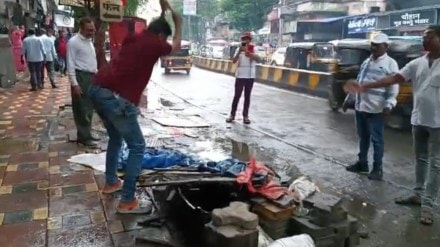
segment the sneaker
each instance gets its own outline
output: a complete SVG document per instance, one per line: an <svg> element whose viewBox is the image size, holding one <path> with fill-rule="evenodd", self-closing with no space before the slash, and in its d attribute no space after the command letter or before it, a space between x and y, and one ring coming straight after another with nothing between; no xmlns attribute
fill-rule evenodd
<svg viewBox="0 0 440 247"><path fill-rule="evenodd" d="M119 178L118 181L114 184L112 185L106 184L102 190L102 193L105 194L111 194L118 191L121 191L122 189L123 184L121 180Z"/></svg>
<svg viewBox="0 0 440 247"><path fill-rule="evenodd" d="M361 173L367 173L369 172L368 165L364 164L360 163L362 162L358 162L353 165L346 167L346 170L350 172Z"/></svg>
<svg viewBox="0 0 440 247"><path fill-rule="evenodd" d="M116 209L118 213L123 214L146 214L151 212L152 210L152 203L149 201L145 201L147 202L141 204L137 198L135 198L133 202L127 203L120 202Z"/></svg>
<svg viewBox="0 0 440 247"><path fill-rule="evenodd" d="M383 179L383 170L379 168L373 168L373 170L369 173L368 178L371 180L378 181L382 181Z"/></svg>
<svg viewBox="0 0 440 247"><path fill-rule="evenodd" d="M91 140L86 140L84 141L77 141L78 145L81 145L87 147L97 147L97 144L95 143Z"/></svg>
<svg viewBox="0 0 440 247"><path fill-rule="evenodd" d="M226 119L226 123L231 123L235 121L235 117L231 116L230 117Z"/></svg>

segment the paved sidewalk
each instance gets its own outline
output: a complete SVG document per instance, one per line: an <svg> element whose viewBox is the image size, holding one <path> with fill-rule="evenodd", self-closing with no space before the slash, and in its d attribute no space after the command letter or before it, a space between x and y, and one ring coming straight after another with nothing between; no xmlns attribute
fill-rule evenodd
<svg viewBox="0 0 440 247"><path fill-rule="evenodd" d="M102 175L82 166L69 164L66 160L73 155L87 151L79 149L75 142L68 142L67 132L76 132L71 113L71 108L65 105L70 103L70 89L66 77L58 77L58 89L47 88L37 92L29 92L29 85L23 82L10 89L0 90L0 234L0 247L38 247L42 246L59 247L69 246L84 247L134 246L134 237L138 229L136 217L117 216L114 209L117 198L113 196L103 197L99 192L103 179Z"/></svg>

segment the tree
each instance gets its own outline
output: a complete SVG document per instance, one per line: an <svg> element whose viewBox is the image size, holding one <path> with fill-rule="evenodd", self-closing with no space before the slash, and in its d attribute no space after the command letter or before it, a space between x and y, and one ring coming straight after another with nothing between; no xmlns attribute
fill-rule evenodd
<svg viewBox="0 0 440 247"><path fill-rule="evenodd" d="M265 21L267 13L272 9L273 5L277 4L279 0L220 0L220 6L221 10L225 12L229 19L232 27L240 31L250 31L257 30L263 27Z"/></svg>
<svg viewBox="0 0 440 247"><path fill-rule="evenodd" d="M107 23L100 20L99 17L99 0L84 0L84 7L73 7L75 20L78 21L81 17L88 16L92 17L95 21L96 31L94 42L96 53L97 63L98 61L98 68L107 63L105 56L105 31L107 28ZM124 14L128 16L136 16L138 8L144 4L148 3L148 0L126 0L126 5L124 10Z"/></svg>
<svg viewBox="0 0 440 247"><path fill-rule="evenodd" d="M137 12L140 6L142 6L148 3L149 0L127 0L126 3L125 9L124 10L124 14L127 16L136 16L137 14Z"/></svg>
<svg viewBox="0 0 440 247"><path fill-rule="evenodd" d="M182 16L183 20L182 34L182 38L188 40L192 39L193 40L197 40L202 41L204 34L204 24L206 20L213 20L218 13L219 4L218 0L197 0L197 15L191 17L183 15L183 0L169 0L170 4L174 10Z"/></svg>

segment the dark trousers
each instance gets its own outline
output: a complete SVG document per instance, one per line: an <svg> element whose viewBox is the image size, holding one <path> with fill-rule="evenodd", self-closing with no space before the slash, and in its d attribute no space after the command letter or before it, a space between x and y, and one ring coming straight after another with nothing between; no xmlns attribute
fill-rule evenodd
<svg viewBox="0 0 440 247"><path fill-rule="evenodd" d="M43 62L28 62L28 67L30 75L30 81L32 89L36 89L37 87L41 87L43 86L42 79L42 73L41 75L42 70Z"/></svg>
<svg viewBox="0 0 440 247"><path fill-rule="evenodd" d="M74 119L77 129L77 139L79 142L86 141L91 139L91 130L93 111L93 107L91 102L88 97L88 92L91 82L93 74L88 72L80 71L76 70L76 78L79 85L82 91L82 96L74 96L72 93L72 107Z"/></svg>
<svg viewBox="0 0 440 247"><path fill-rule="evenodd" d="M384 128L384 118L382 113L378 113L376 114L356 111L356 122L357 130L359 138L359 161L361 164L368 165L368 153L371 141L373 143L374 153L373 157L374 161L374 167L377 168L382 169L382 161L384 153L384 140L383 136Z"/></svg>
<svg viewBox="0 0 440 247"><path fill-rule="evenodd" d="M247 118L249 113L250 101L251 94L254 82L254 78L236 78L235 85L235 91L233 101L232 103L231 116L235 116L237 109L243 90L244 90L244 98L243 117Z"/></svg>
<svg viewBox="0 0 440 247"><path fill-rule="evenodd" d="M42 63L42 82L44 85L44 70L46 69L48 76L52 86L55 86L54 77L54 61L46 61Z"/></svg>

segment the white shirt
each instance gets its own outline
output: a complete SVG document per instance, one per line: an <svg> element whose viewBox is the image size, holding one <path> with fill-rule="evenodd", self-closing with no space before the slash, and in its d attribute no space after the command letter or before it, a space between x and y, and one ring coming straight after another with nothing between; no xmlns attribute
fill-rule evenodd
<svg viewBox="0 0 440 247"><path fill-rule="evenodd" d="M67 72L72 86L78 85L76 77L76 70L79 70L92 73L97 73L97 63L95 49L93 45L92 39L88 39L78 33L68 41L67 46Z"/></svg>
<svg viewBox="0 0 440 247"><path fill-rule="evenodd" d="M51 38L44 34L40 38L43 44L44 48L46 52L46 57L45 61L51 62L55 60L53 59L56 59L57 55L55 48L54 42Z"/></svg>
<svg viewBox="0 0 440 247"><path fill-rule="evenodd" d="M436 59L429 68L429 59L426 54L425 56L416 59L407 64L399 73L403 77L408 81L412 81L413 93L413 108L411 120L412 125L429 127L432 128L440 128L440 59Z"/></svg>
<svg viewBox="0 0 440 247"><path fill-rule="evenodd" d="M247 78L245 79L253 78L253 80L256 76L256 65L257 63L253 60L247 57L246 57L244 52L242 52L239 56L238 62L238 66L235 74L237 79L238 78ZM236 55L240 52L238 48L235 54Z"/></svg>
<svg viewBox="0 0 440 247"><path fill-rule="evenodd" d="M381 113L386 108L392 109L397 103L397 97L399 93L399 85L396 84L386 88L369 89L366 93L356 95L356 103L355 107L357 111L372 113ZM362 64L360 68L360 72L357 79L361 85L375 82L385 77L398 73L399 71L397 62L386 54L385 54L375 60L371 57L366 59Z"/></svg>

